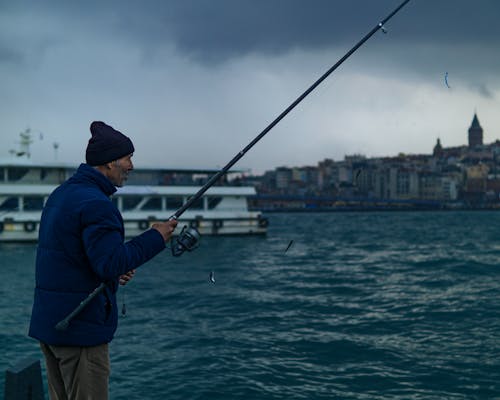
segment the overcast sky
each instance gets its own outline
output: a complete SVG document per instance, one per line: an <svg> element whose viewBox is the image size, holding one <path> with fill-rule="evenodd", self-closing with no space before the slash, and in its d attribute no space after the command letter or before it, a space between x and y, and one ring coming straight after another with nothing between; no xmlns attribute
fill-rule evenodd
<svg viewBox="0 0 500 400"><path fill-rule="evenodd" d="M19 132L31 127L35 141L32 146L33 160L54 161L53 142L59 143L58 161L82 163L92 120L102 120L131 137L136 147L135 166L194 167L222 167L332 65L397 6L402 0L262 0L80 1L0 1L0 158L6 157L18 140ZM380 30L266 136L235 166L260 173L278 166L315 165L324 158L343 159L345 154L363 154L368 157L409 153L431 153L438 137L445 147L465 144L473 116L476 111L487 143L500 139L500 0L411 0L386 26L386 35Z"/></svg>

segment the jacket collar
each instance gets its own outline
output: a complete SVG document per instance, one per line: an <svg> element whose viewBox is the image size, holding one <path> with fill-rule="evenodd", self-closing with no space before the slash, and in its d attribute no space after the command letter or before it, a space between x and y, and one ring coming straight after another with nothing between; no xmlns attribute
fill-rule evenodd
<svg viewBox="0 0 500 400"><path fill-rule="evenodd" d="M112 184L110 180L100 172L88 164L82 163L78 168L76 172L71 179L84 182L92 183L98 186L100 190L108 196L110 196L117 191L116 187Z"/></svg>

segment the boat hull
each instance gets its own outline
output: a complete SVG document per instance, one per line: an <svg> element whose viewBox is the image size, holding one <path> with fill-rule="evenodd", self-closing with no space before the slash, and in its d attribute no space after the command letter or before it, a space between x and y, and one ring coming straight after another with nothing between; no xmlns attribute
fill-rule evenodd
<svg viewBox="0 0 500 400"><path fill-rule="evenodd" d="M245 217L227 218L205 218L201 215L191 219L180 219L175 234L179 233L183 226L188 226L195 227L203 236L210 235L210 236L221 235L225 236L234 235L265 235L267 231L267 219L258 214ZM34 242L38 241L38 237L39 219L15 220L11 218L0 221L0 242ZM127 239L131 238L140 234L151 227L155 222L162 219L148 217L146 218L124 219L125 233Z"/></svg>

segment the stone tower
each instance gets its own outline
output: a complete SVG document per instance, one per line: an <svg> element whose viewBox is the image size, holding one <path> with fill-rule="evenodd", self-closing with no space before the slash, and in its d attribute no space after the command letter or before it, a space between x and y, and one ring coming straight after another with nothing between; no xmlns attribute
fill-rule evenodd
<svg viewBox="0 0 500 400"><path fill-rule="evenodd" d="M438 137L436 145L434 147L433 152L433 156L436 157L441 157L443 153L443 148L441 144L440 140Z"/></svg>
<svg viewBox="0 0 500 400"><path fill-rule="evenodd" d="M479 123L478 119L476 114L474 114L473 120L471 125L468 131L468 134L469 148L474 148L474 147L483 145L483 130Z"/></svg>

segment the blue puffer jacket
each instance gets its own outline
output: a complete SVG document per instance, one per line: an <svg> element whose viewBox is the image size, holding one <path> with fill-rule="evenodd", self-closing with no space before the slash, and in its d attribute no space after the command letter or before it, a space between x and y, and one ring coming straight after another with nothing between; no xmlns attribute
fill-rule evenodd
<svg viewBox="0 0 500 400"><path fill-rule="evenodd" d="M36 262L36 286L29 335L49 345L92 346L110 342L116 330L118 315L116 297L119 276L143 264L165 248L165 244L160 233L151 229L124 244L124 226L120 212L109 198L116 190L112 183L98 171L86 164L81 164L75 174L55 190L50 196L44 208L41 219ZM56 331L54 326L80 304L102 281L107 283L106 289L88 304L71 322L66 331Z"/></svg>

